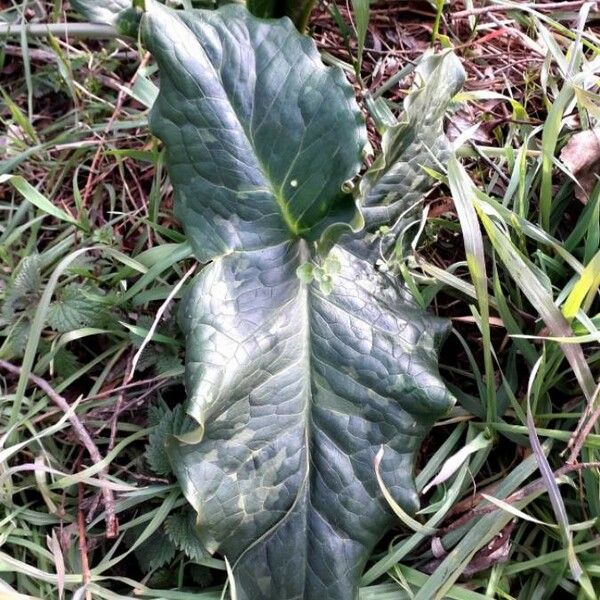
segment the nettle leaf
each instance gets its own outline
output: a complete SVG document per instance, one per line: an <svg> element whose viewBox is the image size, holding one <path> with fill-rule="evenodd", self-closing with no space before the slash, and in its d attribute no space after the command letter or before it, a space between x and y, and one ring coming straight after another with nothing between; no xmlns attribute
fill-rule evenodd
<svg viewBox="0 0 600 600"><path fill-rule="evenodd" d="M29 294L39 294L42 285L41 270L41 260L40 256L36 254L32 254L23 258L10 284L10 288L13 293L25 296Z"/></svg>
<svg viewBox="0 0 600 600"><path fill-rule="evenodd" d="M4 336L6 346L4 352L0 357L4 358L21 357L25 350L30 333L31 327L31 321L25 317L21 316L14 323L7 326L0 334Z"/></svg>
<svg viewBox="0 0 600 600"><path fill-rule="evenodd" d="M190 510L186 510L172 514L169 516L165 523L165 530L171 541L177 548L185 553L191 560L200 561L207 558L207 554L201 539L198 534L196 522L196 515Z"/></svg>
<svg viewBox="0 0 600 600"><path fill-rule="evenodd" d="M152 470L159 475L171 475L173 471L167 452L167 442L169 438L184 431L192 429L189 425L190 420L185 413L183 405L178 405L172 411L163 401L157 405L152 407L148 416L149 424L152 428L149 438L149 442L145 450L145 457Z"/></svg>
<svg viewBox="0 0 600 600"><path fill-rule="evenodd" d="M155 366L156 375L159 376L164 377L168 375L175 379L177 375L181 375L183 368L182 362L178 356L173 354L167 353L163 349L159 355L158 355Z"/></svg>
<svg viewBox="0 0 600 600"><path fill-rule="evenodd" d="M55 354L53 360L53 368L56 375L62 378L66 378L69 377L78 371L82 366L76 355L62 346Z"/></svg>
<svg viewBox="0 0 600 600"><path fill-rule="evenodd" d="M47 317L48 324L55 330L62 333L67 332L83 327L96 325L100 323L105 312L104 307L91 295L98 291L90 286L72 283L59 290L56 299L49 307Z"/></svg>
<svg viewBox="0 0 600 600"><path fill-rule="evenodd" d="M162 567L173 560L177 552L177 549L166 532L161 527L150 535L150 537L135 548L134 552L141 567L145 572L151 571ZM131 545L133 545L142 532L144 527L140 526L129 531L128 540Z"/></svg>
<svg viewBox="0 0 600 600"><path fill-rule="evenodd" d="M208 551L224 554L232 565L239 600L350 600L358 597L358 580L373 547L395 520L375 478L374 459L381 446L385 450L379 471L392 497L409 513L419 505L412 477L416 451L436 418L446 413L454 401L438 374L436 349L448 331L448 324L417 309L405 289L367 260L370 236L346 235L325 255L336 235L360 223L345 182L358 172L367 135L350 87L339 70L323 67L313 42L297 33L288 20L266 21L253 18L242 7L228 6L214 12L176 13L147 0L141 26L144 39L160 66L161 91L151 113L151 128L165 143L178 214L199 261L213 261L199 273L181 305L181 324L186 336L187 411L199 425L196 430L169 438L168 449L172 467L197 517L197 535ZM413 139L381 167L371 189L401 161L407 164L415 147ZM441 98L436 133L447 97ZM412 189L424 192L425 179Z"/></svg>
<svg viewBox="0 0 600 600"><path fill-rule="evenodd" d="M27 256L21 261L7 287L3 304L0 310L0 316L2 320L9 323L14 322L16 317L24 311L30 311L37 307L42 288L41 261L39 255L35 254Z"/></svg>

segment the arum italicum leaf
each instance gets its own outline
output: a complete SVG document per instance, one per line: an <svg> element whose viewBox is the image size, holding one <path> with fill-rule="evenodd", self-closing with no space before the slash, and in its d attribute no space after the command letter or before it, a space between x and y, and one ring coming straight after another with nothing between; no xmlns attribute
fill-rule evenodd
<svg viewBox="0 0 600 600"><path fill-rule="evenodd" d="M296 32L289 20L268 21L252 18L242 6L228 5L217 11L176 12L148 0L141 25L144 42L157 60L161 77L160 92L149 119L153 130L165 143L168 168L175 192L176 211L199 261L212 261L197 276L181 306L181 323L186 335L186 379L189 413L198 424L197 431L172 439L168 452L184 493L197 512L198 534L210 552L219 552L230 562L239 600L351 600L357 598L357 581L372 549L395 519L377 483L373 462L380 446L385 449L378 469L386 490L405 513L413 513L419 503L412 476L415 452L434 421L451 407L453 400L439 377L436 351L448 329L447 322L423 314L393 278L376 270L361 247L371 242L352 232L361 222L345 183L359 171L367 133L351 88L338 69L324 67L312 41ZM439 123L404 141L405 153L393 147L399 159L433 167L435 158L423 149L440 145L442 109L437 111ZM456 59L450 55L436 63L438 76L449 75ZM426 189L427 179L413 177L404 187L412 193ZM347 232L324 259L319 251L331 245L342 224ZM368 184L373 194L388 169L380 168ZM449 102L450 88L442 85L437 108Z"/></svg>
<svg viewBox="0 0 600 600"><path fill-rule="evenodd" d="M352 221L357 227L362 223L349 194L340 188L356 175L361 165L361 153L366 143L366 130L351 89L340 70L324 68L312 39L299 35L288 20L265 22L254 18L242 8L233 6L219 11L173 12L152 1L143 21L143 34L161 69L161 90L151 117L151 128L167 145L169 173L177 198L176 212L199 259L206 261L233 251L261 250L299 237L317 239L329 225Z"/></svg>
<svg viewBox="0 0 600 600"><path fill-rule="evenodd" d="M450 154L450 145L443 131L443 118L448 104L463 82L464 74L461 64L453 54L446 52L440 54L426 56L415 70L415 77L418 87L404 101L404 114L400 122L385 131L382 141L383 152L376 159L361 181L361 206L367 229L372 231L363 237L373 240L378 237L377 228L384 224L391 229L378 246L374 244L366 244L372 257L378 256L380 250L386 252L396 241L396 237L411 219L415 219L415 212L424 192L431 184L431 179L427 173L427 167L439 172L445 166ZM428 81L432 85L424 85Z"/></svg>
<svg viewBox="0 0 600 600"><path fill-rule="evenodd" d="M132 7L132 0L71 0L71 6L81 14L85 18L93 22L105 23L112 25L116 23L120 14L124 11Z"/></svg>

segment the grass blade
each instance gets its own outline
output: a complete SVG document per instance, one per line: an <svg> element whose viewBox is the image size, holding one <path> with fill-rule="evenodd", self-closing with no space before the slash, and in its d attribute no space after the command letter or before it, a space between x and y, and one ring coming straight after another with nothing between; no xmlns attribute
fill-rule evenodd
<svg viewBox="0 0 600 600"><path fill-rule="evenodd" d="M352 6L355 23L358 49L357 50L357 55L358 71L361 71L363 55L365 41L370 17L370 4L369 0L352 0Z"/></svg>
<svg viewBox="0 0 600 600"><path fill-rule="evenodd" d="M496 253L515 282L538 312L554 336L559 337L572 337L573 333L571 327L555 304L551 295L539 281L534 271L520 253L509 238L494 222L488 215L482 202L478 200L475 205L478 214ZM595 386L594 378L582 350L578 345L566 344L560 344L563 352L575 374L583 392L588 401L593 397Z"/></svg>
<svg viewBox="0 0 600 600"><path fill-rule="evenodd" d="M473 184L455 156L451 156L448 165L448 180L454 202L461 226L468 266L475 289L479 307L483 348L487 397L486 416L489 423L497 419L496 392L492 355L491 351L490 310L488 291L488 286L483 239L473 204L474 195Z"/></svg>
<svg viewBox="0 0 600 600"><path fill-rule="evenodd" d="M565 506L553 472L543 451L537 435L531 409L530 399L532 388L541 364L543 357L541 357L533 368L530 379L527 395L527 426L530 442L539 467L540 472L548 491L549 498L560 528L563 539L568 551L568 559L571 572L575 580L579 581L583 574L583 570L574 551L573 546L572 534L570 530L568 518Z"/></svg>
<svg viewBox="0 0 600 600"><path fill-rule="evenodd" d="M6 175L0 175L0 184L5 183L9 183L29 202L44 212L60 220L76 226L81 229L86 229L76 219L52 203L36 189L27 182L23 177L15 175Z"/></svg>

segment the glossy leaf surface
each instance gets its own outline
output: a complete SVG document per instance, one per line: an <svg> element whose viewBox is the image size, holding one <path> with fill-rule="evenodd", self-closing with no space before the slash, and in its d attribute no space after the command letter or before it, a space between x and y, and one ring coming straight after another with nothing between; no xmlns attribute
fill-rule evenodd
<svg viewBox="0 0 600 600"><path fill-rule="evenodd" d="M219 550L234 561L241 599L354 599L357 580L374 544L394 519L378 488L372 462L381 444L386 449L381 469L384 481L398 503L412 513L418 505L412 479L414 455L434 419L449 408L451 400L437 374L435 346L446 329L446 323L427 316L408 302L392 280L374 270L371 265L337 246L329 256L333 289L328 295L317 280L304 284L295 273L305 259L306 243L285 243L262 250L220 258L204 270L182 306L182 324L187 336L187 383L190 396L188 410L204 428L201 443L172 445L173 465L186 494L198 513L199 533L211 551Z"/></svg>
<svg viewBox="0 0 600 600"><path fill-rule="evenodd" d="M298 34L289 20L263 21L253 17L241 6L229 5L218 11L176 12L152 3L144 20L143 34L161 69L161 90L151 115L151 128L167 145L167 159L177 201L176 210L199 259L204 261L232 251L260 249L301 236L315 239L330 224L356 219L353 197L341 190L343 183L357 174L366 140L364 122L341 70L325 68L311 39Z"/></svg>
<svg viewBox="0 0 600 600"><path fill-rule="evenodd" d="M120 13L132 7L132 0L71 0L70 5L76 10L85 18L93 22L111 24L115 24L119 17Z"/></svg>
<svg viewBox="0 0 600 600"><path fill-rule="evenodd" d="M407 511L413 512L418 504L412 477L415 453L434 420L447 411L453 402L438 374L436 350L448 326L417 309L404 289L362 257L370 238L346 235L325 257L318 253L314 242L340 224L357 223L354 204L343 183L358 172L367 135L350 87L338 70L323 67L312 41L299 35L288 20L264 21L252 17L241 7L229 6L214 12L177 13L149 2L142 23L143 38L160 65L161 91L150 118L153 131L165 142L177 213L200 261L213 261L201 271L181 305L181 323L187 339L186 372L189 414L198 422L198 430L170 442L169 453L183 491L198 515L198 533L209 551L224 554L232 565L240 600L351 600L357 597L358 579L372 549L394 519L380 491L374 471L374 455L384 446L381 475L392 496Z"/></svg>

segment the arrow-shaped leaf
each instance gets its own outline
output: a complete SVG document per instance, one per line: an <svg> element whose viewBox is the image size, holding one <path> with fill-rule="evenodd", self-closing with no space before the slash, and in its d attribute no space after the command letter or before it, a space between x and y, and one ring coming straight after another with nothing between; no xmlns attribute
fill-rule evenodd
<svg viewBox="0 0 600 600"><path fill-rule="evenodd" d="M447 322L424 315L391 277L377 271L356 249L367 240L337 244L325 258L316 253L314 241L337 224L357 223L352 199L342 184L357 173L366 136L360 113L340 71L322 66L313 42L297 33L288 21L255 20L242 7L228 6L218 11L175 13L148 0L141 31L161 69L161 90L150 119L154 131L165 143L178 214L199 260L213 262L202 270L181 306L181 322L187 338L186 372L189 414L199 423L198 431L172 440L168 452L185 495L198 513L198 533L209 551L222 553L232 566L238 598L245 600L350 600L357 597L357 581L373 547L394 519L377 481L373 460L382 445L385 450L378 470L386 490L406 512L414 512L418 502L412 478L415 451L435 419L453 403L438 374L436 349L447 330Z"/></svg>

